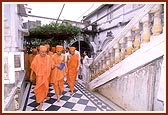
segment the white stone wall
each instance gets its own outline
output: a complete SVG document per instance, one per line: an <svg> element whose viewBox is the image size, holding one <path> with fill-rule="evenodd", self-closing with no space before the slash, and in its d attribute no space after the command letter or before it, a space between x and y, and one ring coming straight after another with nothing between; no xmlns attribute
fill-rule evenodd
<svg viewBox="0 0 168 115"><path fill-rule="evenodd" d="M94 41L96 45L96 47L94 46L93 45L94 49L100 50L104 50L100 48L104 48L102 47L102 43L107 39L109 39L106 37L107 33L107 32L111 31L115 38L115 36L126 26L124 25L122 26L118 24L121 22L122 22L122 23L130 21L135 15L139 10L141 8L145 5L142 4L126 4L126 5L115 11L111 14L111 18L108 17L110 16L107 16L97 22L97 25L98 23L97 29L101 28L102 30L105 29L112 27L111 28L111 29L101 32L95 36ZM111 10L113 10L120 6L122 4L114 4L111 8L110 10L108 7L106 7L100 10L89 18L86 20L90 20L91 22L91 23L95 21L106 14ZM91 30L91 26L89 26L88 29Z"/></svg>
<svg viewBox="0 0 168 115"><path fill-rule="evenodd" d="M19 104L21 103L21 98L23 95L25 85L24 87L23 83L24 85L23 79L24 81L24 57L24 53L19 51L23 48L23 35L26 33L22 31L22 17L18 15L18 13L17 4L5 4L4 2L3 7L3 22L4 28L3 35L3 39L2 39L4 44L3 49L3 61L4 69L3 74L4 72L4 76L2 77L4 88L3 92L4 102L3 104L4 106L3 110L9 111L18 109L16 105L16 102ZM20 67L16 69L16 65L20 65ZM17 95L19 96L17 100L17 102L16 99ZM17 59L16 56L19 56Z"/></svg>
<svg viewBox="0 0 168 115"><path fill-rule="evenodd" d="M125 109L129 111L151 111L156 110L163 111L164 109L163 103L157 100L158 86L160 79L162 62L163 62L163 58L161 58L157 60L152 62L149 64L137 69L130 73L119 77L114 79L108 83L99 87L98 90L99 94L100 93Z"/></svg>

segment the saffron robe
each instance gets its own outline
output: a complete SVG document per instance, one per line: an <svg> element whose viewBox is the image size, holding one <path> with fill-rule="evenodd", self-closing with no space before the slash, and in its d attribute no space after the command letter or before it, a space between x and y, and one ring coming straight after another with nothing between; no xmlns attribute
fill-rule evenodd
<svg viewBox="0 0 168 115"><path fill-rule="evenodd" d="M25 79L28 80L30 79L30 71L31 73L29 60L29 55L30 54L26 53L24 55L24 61L25 75Z"/></svg>
<svg viewBox="0 0 168 115"><path fill-rule="evenodd" d="M36 81L36 75L34 71L32 76L30 76L30 80L34 85ZM30 54L29 57L29 64L31 65L32 62L36 55Z"/></svg>
<svg viewBox="0 0 168 115"><path fill-rule="evenodd" d="M51 81L50 82L54 83L54 88L56 95L61 95L64 89L64 81L65 71L65 67L61 70L57 68L59 67L55 67L52 71L51 78L50 79ZM55 53L53 56L53 63L57 65L61 65L60 64L62 61L64 64L65 59L64 58L64 54L61 54L60 56Z"/></svg>
<svg viewBox="0 0 168 115"><path fill-rule="evenodd" d="M74 85L77 75L79 67L79 58L78 54L72 54L74 55L69 55L68 57L68 61L67 65L68 69L67 76L67 81L71 91L72 93L74 90Z"/></svg>
<svg viewBox="0 0 168 115"><path fill-rule="evenodd" d="M31 64L31 69L35 72L36 76L36 85L34 89L34 91L36 98L36 102L38 103L42 103L43 101L47 96L49 89L49 78L51 70L52 64L53 64L50 56L46 55L45 57L41 57L39 53L38 55L36 55Z"/></svg>

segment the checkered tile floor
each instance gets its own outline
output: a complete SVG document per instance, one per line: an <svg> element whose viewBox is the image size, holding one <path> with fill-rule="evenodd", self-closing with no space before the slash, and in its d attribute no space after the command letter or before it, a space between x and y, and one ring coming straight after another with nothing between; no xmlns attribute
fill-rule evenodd
<svg viewBox="0 0 168 115"><path fill-rule="evenodd" d="M75 90L73 95L71 96L70 97L69 87L67 83L64 84L64 90L63 94L60 98L60 102L57 102L57 101L53 87L54 86L50 86L49 88L49 92L48 96L51 97L50 100L45 100L43 104L42 110L45 111L115 111L110 106L105 103L100 99L90 92L86 90L84 86L78 82L75 85ZM33 90L35 86L34 85L30 85L30 88L25 105L23 109L23 111L37 111L37 107L38 105L35 100L35 96Z"/></svg>

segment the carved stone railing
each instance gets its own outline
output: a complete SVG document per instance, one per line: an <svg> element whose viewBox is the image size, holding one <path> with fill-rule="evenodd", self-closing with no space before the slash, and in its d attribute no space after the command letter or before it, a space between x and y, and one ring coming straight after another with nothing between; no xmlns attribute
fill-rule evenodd
<svg viewBox="0 0 168 115"><path fill-rule="evenodd" d="M157 36L163 33L163 26L164 26L162 22L161 14L163 10L162 6L164 5L160 4L148 4L144 6L137 14L123 29L114 39L114 40L109 43L104 49L95 59L92 64L92 69L93 71L91 76L91 80L93 80L101 75L109 69L119 63L130 55L135 52L140 48L144 46L145 44L149 42Z"/></svg>

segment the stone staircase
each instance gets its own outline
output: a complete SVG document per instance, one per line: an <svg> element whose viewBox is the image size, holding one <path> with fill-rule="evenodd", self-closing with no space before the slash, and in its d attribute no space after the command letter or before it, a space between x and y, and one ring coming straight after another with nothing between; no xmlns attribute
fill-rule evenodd
<svg viewBox="0 0 168 115"><path fill-rule="evenodd" d="M139 110L144 111L163 110L163 105L159 102L157 98L157 94L159 87L159 83L162 76L161 72L164 67L165 45L165 41L166 35L164 21L164 4L146 4L137 14L123 29L104 49L94 60L91 66L90 77L90 82L87 87L91 90L95 90L109 99L122 107L127 110L134 110L132 111Z"/></svg>

